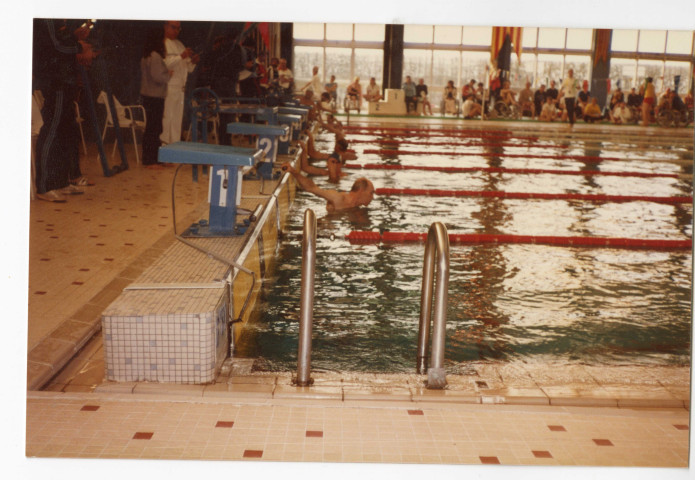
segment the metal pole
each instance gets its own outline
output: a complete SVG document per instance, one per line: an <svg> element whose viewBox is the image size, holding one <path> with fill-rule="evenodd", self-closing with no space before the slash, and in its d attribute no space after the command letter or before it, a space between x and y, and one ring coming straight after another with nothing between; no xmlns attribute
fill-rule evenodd
<svg viewBox="0 0 695 480"><path fill-rule="evenodd" d="M316 218L314 212L310 209L306 209L304 217L304 223L302 247L302 263L299 336L297 377L295 382L297 386L307 386L313 384L313 379L310 378L311 346L313 315L314 280L316 248Z"/></svg>
<svg viewBox="0 0 695 480"><path fill-rule="evenodd" d="M448 301L449 262L449 240L446 228L441 222L436 222L431 225L428 233L424 259L420 319L418 341L417 366L417 372L421 374L428 372L427 389L441 389L447 386L444 366L446 327L446 312ZM429 342L430 321L432 310L432 295L435 272L435 253L436 255L436 286L434 292L434 323L432 335L431 362L429 369L427 367L427 346Z"/></svg>

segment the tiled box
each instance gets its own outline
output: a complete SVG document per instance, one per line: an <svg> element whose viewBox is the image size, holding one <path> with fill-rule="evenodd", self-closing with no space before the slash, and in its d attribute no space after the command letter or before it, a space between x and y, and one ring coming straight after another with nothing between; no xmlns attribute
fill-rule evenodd
<svg viewBox="0 0 695 480"><path fill-rule="evenodd" d="M229 305L227 289L221 288L204 292L212 307L208 311L160 314L132 315L117 315L105 313L102 319L102 330L106 368L106 380L119 382L136 381L168 382L190 384L208 383L214 380L225 358L228 343L227 312ZM137 307L137 299L145 294L167 301L173 294L180 305L198 303L195 290L126 291L110 309L111 313L116 313L117 308L129 303ZM169 301L169 306L175 310L177 305Z"/></svg>

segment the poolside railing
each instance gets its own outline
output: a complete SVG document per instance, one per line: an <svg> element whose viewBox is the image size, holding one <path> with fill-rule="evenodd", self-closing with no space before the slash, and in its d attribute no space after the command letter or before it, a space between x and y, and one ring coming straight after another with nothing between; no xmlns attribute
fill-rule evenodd
<svg viewBox="0 0 695 480"><path fill-rule="evenodd" d="M449 266L449 243L447 229L441 222L434 222L428 232L424 258L418 342L417 363L417 373L423 374L428 373L427 388L434 389L442 389L447 385L444 367L446 323L446 311L448 300ZM434 315L432 333L431 363L428 369L428 347L432 314L432 306L433 286L435 278L435 255L437 260L436 267L436 286L434 292Z"/></svg>
<svg viewBox="0 0 695 480"><path fill-rule="evenodd" d="M313 379L310 378L311 364L313 309L314 287L314 278L316 255L317 224L315 213L310 209L306 209L304 217L302 248L302 260L300 306L300 317L297 376L294 383L298 386L307 386L313 384Z"/></svg>

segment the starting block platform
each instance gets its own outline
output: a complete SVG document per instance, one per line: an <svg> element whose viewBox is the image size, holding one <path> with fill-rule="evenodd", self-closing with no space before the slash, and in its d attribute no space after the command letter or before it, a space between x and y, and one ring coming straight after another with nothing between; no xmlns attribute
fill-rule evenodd
<svg viewBox="0 0 695 480"><path fill-rule="evenodd" d="M256 144L256 148L262 151L264 158L257 167L258 176L267 179L273 178L273 165L276 161L278 153L278 145L280 140L288 141L290 131L290 127L286 125L269 125L237 122L227 124L226 131L230 134L248 135L257 137Z"/></svg>
<svg viewBox="0 0 695 480"><path fill-rule="evenodd" d="M209 220L193 224L182 236L229 236L243 234L248 224L236 224L237 208L241 200L243 169L255 166L263 158L263 150L193 142L177 142L160 148L158 156L159 162L164 163L202 165L210 165L209 186Z"/></svg>

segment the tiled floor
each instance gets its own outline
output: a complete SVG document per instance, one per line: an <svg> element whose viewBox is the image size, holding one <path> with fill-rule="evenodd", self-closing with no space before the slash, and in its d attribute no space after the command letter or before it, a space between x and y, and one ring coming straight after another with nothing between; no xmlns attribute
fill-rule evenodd
<svg viewBox="0 0 695 480"><path fill-rule="evenodd" d="M407 400L353 400L344 396L340 402L276 395L268 398L245 394L242 389L227 388L225 395L204 397L153 391L141 393L92 392L104 375L97 363L70 365L50 391L28 393L19 406L26 408L26 444L12 443L30 457L234 460L240 462L289 462L280 472L292 472L298 462L346 462L340 472L353 472L351 465L363 462L384 473L376 464L555 465L640 466L678 467L674 475L687 474L689 439L689 411L684 408L644 409L485 404L421 401L411 395ZM143 268L171 239L170 187L174 169L150 170L137 166L113 177L104 178L92 154L82 170L98 184L61 205L34 200L30 205L28 349L34 348L70 319L74 342L56 341L51 344L52 350L80 350L79 334L90 328L88 319L100 315L100 305L132 277L131 268ZM189 214L206 195L205 182L190 184L190 171L179 174L177 219ZM86 344L79 354L86 359L103 355L99 341ZM689 396L689 387L679 380L676 395ZM178 463L176 473L201 466ZM443 470L458 476L481 470ZM643 475L646 470L632 470L632 477ZM77 374L84 380L67 386ZM31 467L46 466L37 460ZM406 467L404 474L419 470Z"/></svg>

